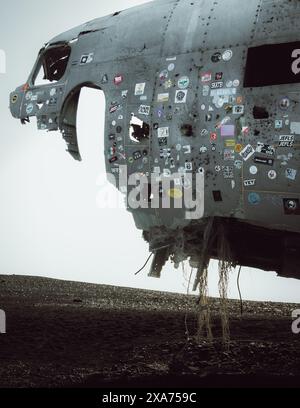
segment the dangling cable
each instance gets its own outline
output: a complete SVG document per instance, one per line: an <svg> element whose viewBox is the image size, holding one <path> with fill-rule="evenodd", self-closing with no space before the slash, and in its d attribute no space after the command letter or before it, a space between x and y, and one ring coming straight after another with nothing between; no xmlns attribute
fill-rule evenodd
<svg viewBox="0 0 300 408"><path fill-rule="evenodd" d="M241 264L240 266L237 278L237 284L240 300L240 310L242 316L243 314L243 302L240 289L240 275L242 267Z"/></svg>
<svg viewBox="0 0 300 408"><path fill-rule="evenodd" d="M153 255L153 253L151 253L148 258L146 262L142 268L135 273L135 275L138 275L147 265L150 259Z"/></svg>

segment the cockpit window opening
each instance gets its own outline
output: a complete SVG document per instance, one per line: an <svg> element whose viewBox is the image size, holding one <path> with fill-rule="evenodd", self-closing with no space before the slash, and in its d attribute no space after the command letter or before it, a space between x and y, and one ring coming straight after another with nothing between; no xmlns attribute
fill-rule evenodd
<svg viewBox="0 0 300 408"><path fill-rule="evenodd" d="M59 81L65 73L68 63L71 52L71 47L66 45L56 47L47 49L41 54L39 61L38 66L33 77L33 85L43 85Z"/></svg>

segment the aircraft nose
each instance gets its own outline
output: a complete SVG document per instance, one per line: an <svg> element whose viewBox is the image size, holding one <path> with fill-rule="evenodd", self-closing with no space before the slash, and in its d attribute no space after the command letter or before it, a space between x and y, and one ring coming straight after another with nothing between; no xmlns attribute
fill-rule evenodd
<svg viewBox="0 0 300 408"><path fill-rule="evenodd" d="M22 95L18 90L15 91L10 93L10 101L9 108L10 106L10 111L13 117L18 118L20 117L20 110Z"/></svg>

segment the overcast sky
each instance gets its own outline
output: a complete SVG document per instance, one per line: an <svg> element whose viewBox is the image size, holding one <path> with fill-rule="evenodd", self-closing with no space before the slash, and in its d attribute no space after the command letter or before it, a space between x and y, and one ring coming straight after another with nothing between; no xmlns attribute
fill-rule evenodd
<svg viewBox="0 0 300 408"><path fill-rule="evenodd" d="M2 54L6 54L6 73L0 73L0 116L1 120L0 145L0 274L36 275L63 279L170 291L185 292L190 269L186 264L185 275L181 270L175 270L171 264L167 265L160 280L147 277L147 269L137 277L133 275L144 263L148 255L148 247L141 237L141 231L136 230L131 215L123 209L106 210L97 208L97 199L100 189L97 181L104 170L103 145L104 115L104 97L100 91L83 90L78 115L78 133L83 162L77 164L65 151L65 143L58 132L37 131L35 118L29 125L23 126L10 116L8 108L9 92L25 82L34 63L38 52L45 42L60 33L94 18L146 2L141 0L115 0L107 1L85 0L82 4L69 0L53 0L45 4L35 0L16 0L1 7L0 22L0 72L4 62ZM273 273L243 268L241 276L241 286L244 299L300 302L300 281L279 278ZM218 296L216 262L210 266L209 295ZM237 299L236 272L232 272L230 284L230 296Z"/></svg>

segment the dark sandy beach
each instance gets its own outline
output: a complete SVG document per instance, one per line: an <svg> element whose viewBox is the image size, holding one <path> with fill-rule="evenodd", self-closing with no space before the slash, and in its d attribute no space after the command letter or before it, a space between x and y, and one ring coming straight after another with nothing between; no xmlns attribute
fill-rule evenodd
<svg viewBox="0 0 300 408"><path fill-rule="evenodd" d="M229 301L231 342L228 349L223 347L218 313L219 303L217 299L212 300L213 317L212 326L215 337L211 344L204 340L195 342L197 327L197 297L191 296L55 280L43 278L15 276L0 276L0 308L6 312L8 333L0 335L0 387L124 387L129 386L148 387L255 386L300 386L300 335L293 334L291 328L291 312L300 305L259 302L244 302L244 314L241 318L239 301ZM187 337L185 321L189 332Z"/></svg>

